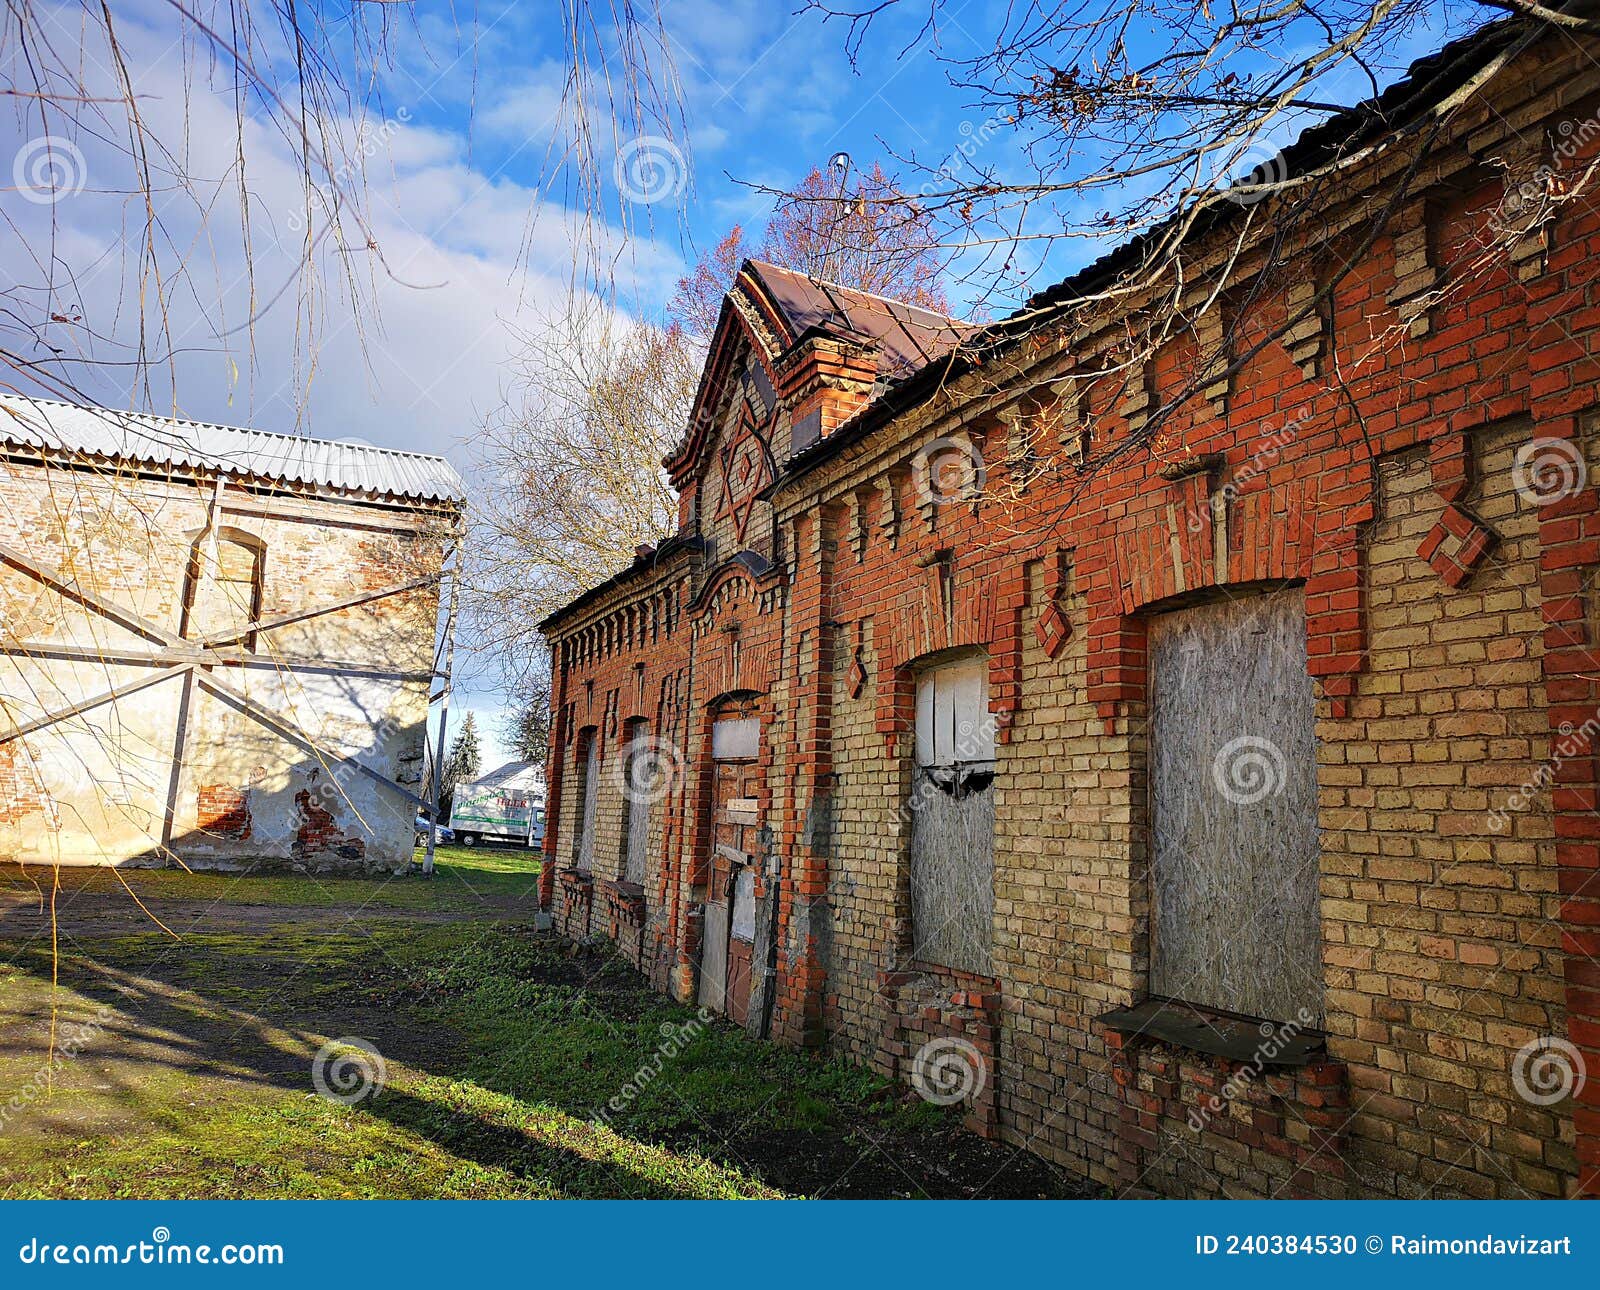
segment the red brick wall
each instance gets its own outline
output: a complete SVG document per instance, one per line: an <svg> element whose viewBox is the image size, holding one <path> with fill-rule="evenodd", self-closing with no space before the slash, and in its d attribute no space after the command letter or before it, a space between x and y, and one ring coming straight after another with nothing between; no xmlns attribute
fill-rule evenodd
<svg viewBox="0 0 1600 1290"><path fill-rule="evenodd" d="M646 918L659 917L651 974L685 998L692 988L708 841L705 738L710 703L734 688L765 696L766 815L781 868L775 1039L829 1049L903 1079L926 1044L966 1042L986 1069L972 1123L1122 1193L1527 1196L1600 1190L1600 831L1593 735L1600 704L1600 643L1591 586L1600 555L1600 367L1594 352L1600 219L1581 202L1562 209L1532 247L1482 251L1504 187L1474 156L1515 154L1519 139L1589 136L1560 126L1595 87L1594 66L1569 50L1532 51L1498 83L1495 102L1469 104L1419 171L1419 190L1373 238L1373 211L1409 158L1383 160L1328 200L1331 234L1251 281L1251 308L1232 317L1241 370L1189 396L1145 448L1117 453L1188 387L1198 352L1186 337L1125 370L1129 313L1075 318L1039 336L1005 388L979 377L888 423L774 494L777 568L764 575L686 560L672 574L681 618L671 638L639 637L625 623L665 576L623 585L556 624L561 710L551 764L570 769L577 731L591 724L609 741L632 714L683 732L684 784L654 824ZM1150 614L1212 594L1245 594L1288 581L1304 584L1317 711L1321 918L1327 1018L1315 1060L1238 1084L1239 1063L1109 1031L1095 1018L1146 998L1150 960L1145 625ZM907 794L913 661L956 646L986 650L997 734L994 981L978 983L908 960ZM1548 1042L1573 1045L1590 1079L1568 1099L1526 1096L1528 1053ZM1588 478L1553 501L1527 485L1532 440L1552 440ZM928 501L928 455L971 454L982 486ZM566 774L546 855L565 864L574 804ZM1289 326L1310 282L1330 285L1328 316ZM1086 477L1075 468L1081 426L1100 464ZM1226 1113L1189 1120L1227 1085ZM1007 418L995 406L1019 394L1031 413ZM601 798L605 830L619 828L618 799ZM631 700L641 674L653 708Z"/></svg>

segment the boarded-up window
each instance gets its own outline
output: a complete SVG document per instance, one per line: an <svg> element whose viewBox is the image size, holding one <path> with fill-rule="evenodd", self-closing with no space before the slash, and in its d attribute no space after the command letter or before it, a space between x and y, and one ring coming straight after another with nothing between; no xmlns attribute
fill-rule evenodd
<svg viewBox="0 0 1600 1290"><path fill-rule="evenodd" d="M1322 1009L1313 689L1307 670L1305 602L1302 590L1290 589L1168 613L1152 620L1149 631L1151 816L1155 914L1152 993L1250 1016L1289 1021L1304 1008L1320 1021Z"/></svg>
<svg viewBox="0 0 1600 1290"><path fill-rule="evenodd" d="M712 737L713 757L718 760L754 760L759 754L760 721L758 717L718 718L713 724Z"/></svg>
<svg viewBox="0 0 1600 1290"><path fill-rule="evenodd" d="M185 583L183 634L191 640L234 631L260 618L263 591L264 549L256 538L233 530L226 530L213 536L202 534L192 544ZM245 649L254 650L256 643L254 632L239 642Z"/></svg>
<svg viewBox="0 0 1600 1290"><path fill-rule="evenodd" d="M913 954L922 961L985 975L990 974L993 914L994 728L988 705L987 659L970 657L926 668L918 676L916 694L916 759L909 808L911 816L910 866Z"/></svg>
<svg viewBox="0 0 1600 1290"><path fill-rule="evenodd" d="M630 724L623 783L625 797L622 840L623 880L643 885L646 873L646 858L651 804L658 792L657 777L661 773L654 747L648 737L648 728L642 720Z"/></svg>
<svg viewBox="0 0 1600 1290"><path fill-rule="evenodd" d="M573 861L576 869L592 873L593 863L595 819L599 780L597 731L590 729L580 732L577 748L578 781L577 786L577 800L580 804L579 826L574 838Z"/></svg>

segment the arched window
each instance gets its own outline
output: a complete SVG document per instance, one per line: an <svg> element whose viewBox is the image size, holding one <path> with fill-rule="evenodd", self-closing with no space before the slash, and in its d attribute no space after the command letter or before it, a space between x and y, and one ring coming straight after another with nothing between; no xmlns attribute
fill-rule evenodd
<svg viewBox="0 0 1600 1290"><path fill-rule="evenodd" d="M185 638L198 639L239 629L260 618L263 599L265 546L258 538L239 530L223 528L210 535L202 531L192 540L185 582L182 634ZM246 650L256 649L256 634L252 631L237 643Z"/></svg>

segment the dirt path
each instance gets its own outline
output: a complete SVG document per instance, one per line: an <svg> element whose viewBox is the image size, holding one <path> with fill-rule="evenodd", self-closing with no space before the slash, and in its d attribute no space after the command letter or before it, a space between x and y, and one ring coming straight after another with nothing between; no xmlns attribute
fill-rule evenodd
<svg viewBox="0 0 1600 1290"><path fill-rule="evenodd" d="M537 907L533 874L508 882L505 875L463 877L444 871L433 879L252 876L141 870L122 871L121 878L104 869L62 868L53 903L58 934L76 939L123 936L160 931L155 919L177 934L264 931L291 926L328 931L357 930L363 925L398 922L433 924L473 921L531 920ZM52 870L0 863L0 940L27 941L51 933Z"/></svg>

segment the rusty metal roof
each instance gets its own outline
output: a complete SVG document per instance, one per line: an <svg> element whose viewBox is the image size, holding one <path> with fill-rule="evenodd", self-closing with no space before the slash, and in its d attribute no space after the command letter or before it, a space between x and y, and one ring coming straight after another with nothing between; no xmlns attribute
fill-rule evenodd
<svg viewBox="0 0 1600 1290"><path fill-rule="evenodd" d="M952 350L975 327L950 318L935 311L756 260L746 260L744 268L758 278L797 339L816 331L853 338L872 347L879 357L879 373L890 380L903 377Z"/></svg>
<svg viewBox="0 0 1600 1290"><path fill-rule="evenodd" d="M199 470L274 483L287 483L362 495L428 502L460 502L466 499L466 483L444 457L384 448L357 440L332 441L0 393L0 445L39 450L90 462Z"/></svg>

